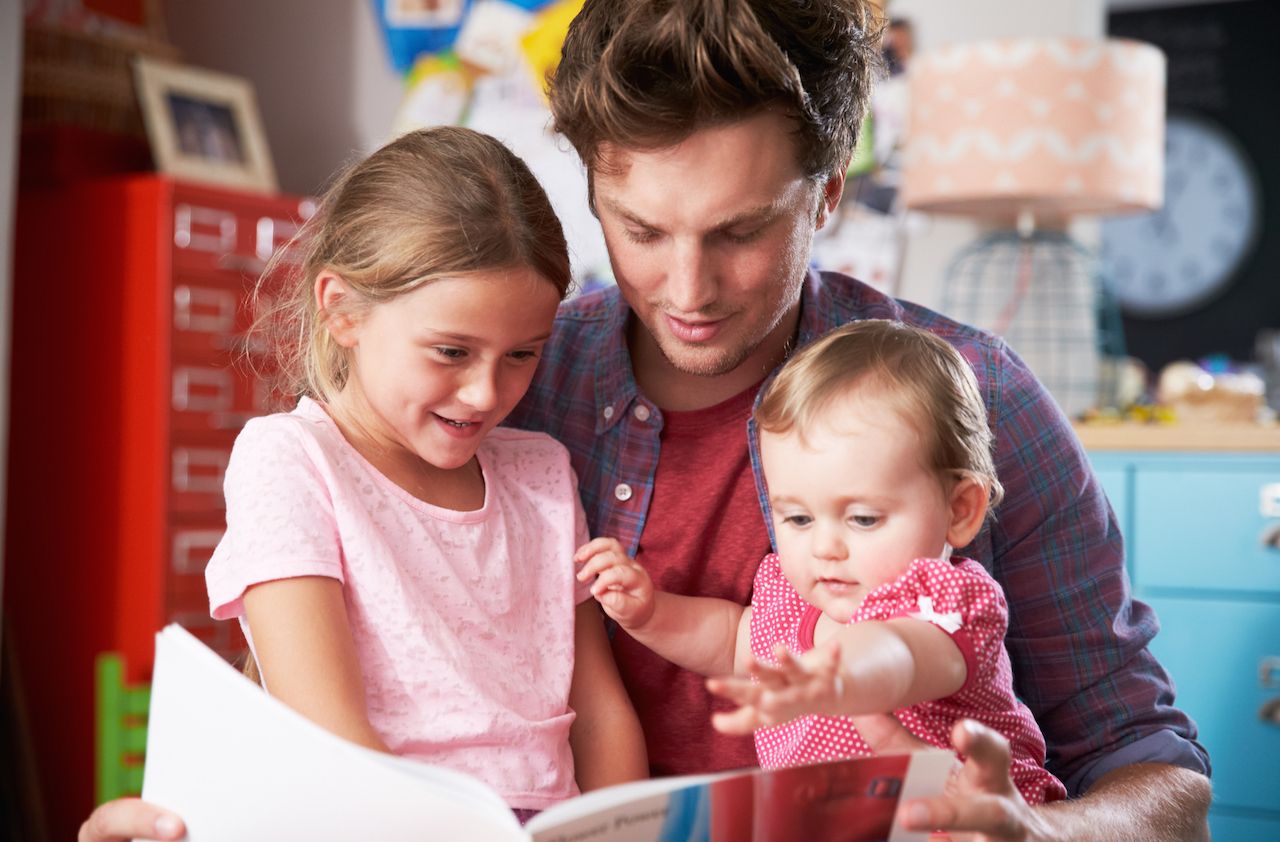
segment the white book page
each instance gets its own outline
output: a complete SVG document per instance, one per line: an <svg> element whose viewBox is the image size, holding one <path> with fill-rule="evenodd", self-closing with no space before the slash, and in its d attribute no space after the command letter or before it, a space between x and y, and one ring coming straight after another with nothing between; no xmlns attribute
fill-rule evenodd
<svg viewBox="0 0 1280 842"><path fill-rule="evenodd" d="M186 822L189 842L275 842L288 839L335 840L369 839L390 842L443 838L496 842L529 838L500 797L480 782L462 774L373 752L335 736L269 696L179 626L171 625L158 635L148 732L143 799L176 811Z"/></svg>

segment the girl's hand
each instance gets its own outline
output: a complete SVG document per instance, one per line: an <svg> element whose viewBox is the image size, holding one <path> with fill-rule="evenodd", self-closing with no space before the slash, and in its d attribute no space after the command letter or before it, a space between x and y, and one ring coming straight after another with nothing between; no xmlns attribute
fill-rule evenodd
<svg viewBox="0 0 1280 842"><path fill-rule="evenodd" d="M585 582L596 576L591 592L607 614L624 628L630 630L642 627L654 615L655 595L652 580L644 569L627 555L618 540L610 538L595 538L575 552L574 561L582 566L577 575L578 580Z"/></svg>
<svg viewBox="0 0 1280 842"><path fill-rule="evenodd" d="M708 691L737 703L740 707L733 712L713 714L712 724L716 729L727 734L748 734L759 728L774 726L807 714L840 715L847 706L845 680L841 673L839 643L833 639L829 644L814 649L798 658L793 655L780 643L775 649L776 667L752 660L747 676L730 676L708 679Z"/></svg>

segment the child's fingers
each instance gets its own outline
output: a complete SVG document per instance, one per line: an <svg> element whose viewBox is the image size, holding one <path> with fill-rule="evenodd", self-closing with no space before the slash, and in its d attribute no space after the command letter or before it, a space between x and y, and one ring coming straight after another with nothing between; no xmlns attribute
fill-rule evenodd
<svg viewBox="0 0 1280 842"><path fill-rule="evenodd" d="M641 580L630 567L615 566L607 568L600 573L591 587L592 593L597 596L607 591L623 591L632 592L640 589Z"/></svg>
<svg viewBox="0 0 1280 842"><path fill-rule="evenodd" d="M760 727L763 727L763 723L759 723L753 712L746 708L727 713L713 713L712 718L712 724L716 731L729 735L740 736L751 734Z"/></svg>
<svg viewBox="0 0 1280 842"><path fill-rule="evenodd" d="M581 567L576 575L580 581L586 581L612 567L622 566L626 563L624 559L613 553L606 552L596 554L579 563Z"/></svg>
<svg viewBox="0 0 1280 842"><path fill-rule="evenodd" d="M617 539L607 537L597 537L578 548L574 555L574 560L580 562L595 554L616 550L619 554L626 555Z"/></svg>
<svg viewBox="0 0 1280 842"><path fill-rule="evenodd" d="M755 703L761 692L760 686L748 678L741 676L720 676L707 679L706 684L709 692L731 701L741 706Z"/></svg>

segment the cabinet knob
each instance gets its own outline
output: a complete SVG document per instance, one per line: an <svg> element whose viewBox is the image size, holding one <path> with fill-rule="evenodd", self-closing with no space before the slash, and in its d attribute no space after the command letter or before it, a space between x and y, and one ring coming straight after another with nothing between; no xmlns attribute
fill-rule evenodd
<svg viewBox="0 0 1280 842"><path fill-rule="evenodd" d="M1280 697L1276 697L1268 700L1260 707L1258 715L1260 720L1265 723L1273 725L1280 726Z"/></svg>
<svg viewBox="0 0 1280 842"><path fill-rule="evenodd" d="M1260 661L1259 668L1259 683L1261 687L1268 689L1280 687L1280 657L1276 656L1267 656Z"/></svg>

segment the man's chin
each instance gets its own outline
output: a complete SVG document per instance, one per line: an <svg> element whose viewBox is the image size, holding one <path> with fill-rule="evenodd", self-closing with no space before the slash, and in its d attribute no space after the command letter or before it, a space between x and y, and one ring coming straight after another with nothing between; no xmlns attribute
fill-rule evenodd
<svg viewBox="0 0 1280 842"><path fill-rule="evenodd" d="M665 342L659 343L659 348L663 356L671 367L684 374L702 377L715 377L731 373L743 362L748 355L745 351L729 349L704 347L696 347L668 338Z"/></svg>

